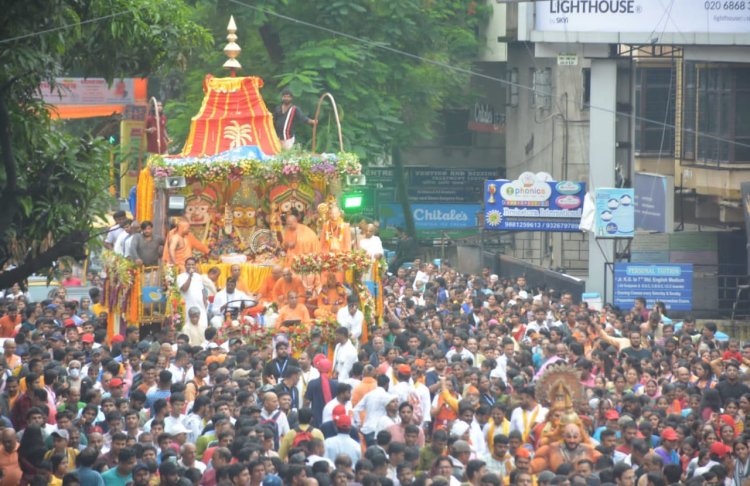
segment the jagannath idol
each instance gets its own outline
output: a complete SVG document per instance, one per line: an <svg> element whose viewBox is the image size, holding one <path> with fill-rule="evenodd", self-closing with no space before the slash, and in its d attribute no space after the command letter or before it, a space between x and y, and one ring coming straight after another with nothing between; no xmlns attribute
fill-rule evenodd
<svg viewBox="0 0 750 486"><path fill-rule="evenodd" d="M536 429L538 447L531 463L532 472L537 473L545 470L556 471L559 466L566 463L575 464L582 459L588 459L595 463L601 454L594 447L576 410L585 404L585 390L579 379L579 373L569 364L556 364L548 367L540 377L536 386L537 399L541 402L551 404L547 420Z"/></svg>

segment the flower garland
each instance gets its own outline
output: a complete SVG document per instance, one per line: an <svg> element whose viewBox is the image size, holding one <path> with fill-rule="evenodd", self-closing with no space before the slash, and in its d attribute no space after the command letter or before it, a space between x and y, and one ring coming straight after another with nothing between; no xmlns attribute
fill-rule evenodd
<svg viewBox="0 0 750 486"><path fill-rule="evenodd" d="M266 327L247 315L240 319L227 319L218 331L218 340L224 342L228 340L230 334L239 331L240 337L245 344L259 348L272 343L275 337L284 335L289 342L292 350L299 352L308 348L312 342L312 329L319 329L321 343L333 343L338 325L336 319L332 317L314 320L305 324L299 324L291 327L273 328Z"/></svg>
<svg viewBox="0 0 750 486"><path fill-rule="evenodd" d="M362 167L357 156L352 153L324 154L316 155L300 151L288 151L264 161L253 159L232 160L198 159L191 158L188 162L182 162L180 158L167 158L156 156L151 161L151 168L154 177L165 177L180 176L205 182L214 182L229 179L238 179L244 176L251 176L272 183L284 178L295 176L319 180L337 178L343 178L347 175L360 175Z"/></svg>
<svg viewBox="0 0 750 486"><path fill-rule="evenodd" d="M184 308L184 304L180 290L176 280L179 273L179 268L175 265L166 264L163 270L164 287L167 304L166 308L171 310L170 323L176 330L180 330L184 324L183 320Z"/></svg>
<svg viewBox="0 0 750 486"><path fill-rule="evenodd" d="M352 270L356 273L362 273L368 270L371 264L371 259L364 250L358 249L349 252L314 254L310 254L295 256L292 265L292 270L296 273L306 274L326 272L336 272Z"/></svg>
<svg viewBox="0 0 750 486"><path fill-rule="evenodd" d="M124 312L127 308L129 293L133 286L137 271L137 264L110 250L103 250L101 257L106 277L105 286L107 287L105 293L108 297L106 304L111 311L119 307Z"/></svg>

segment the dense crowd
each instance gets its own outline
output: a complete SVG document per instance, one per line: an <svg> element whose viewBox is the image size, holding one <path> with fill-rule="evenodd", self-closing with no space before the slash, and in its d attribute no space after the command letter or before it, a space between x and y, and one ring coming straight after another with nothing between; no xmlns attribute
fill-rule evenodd
<svg viewBox="0 0 750 486"><path fill-rule="evenodd" d="M693 318L672 321L661 303L637 299L631 309L591 309L574 294L534 286L522 276L463 275L444 262L440 267L415 260L412 265L394 266L384 281L384 314L381 325L364 321L356 299L333 278L318 288L331 296L316 296L288 269L276 268L264 288L270 295L235 297L242 282L230 278L227 289L215 288L206 309L190 310L181 330L168 326L151 336L132 326L109 340L100 288L92 287L88 299L70 300L62 286L52 299L32 303L17 285L6 291L0 305L3 355L0 359L1 486L32 485L297 486L400 486L603 485L634 486L750 484L749 434L744 429L750 414L750 389L742 380L750 365L750 345L720 333L712 321L698 326ZM211 320L212 306L221 314L232 301L282 298L281 309L292 307L291 320L315 313L319 304L339 321L335 344L313 340L309 349L294 349L283 339L251 347L238 332L219 333ZM562 410L537 390L548 370L565 368L584 389L585 397L560 427ZM178 283L188 296L193 281L208 288L215 279L198 274L190 258ZM204 314L208 324L194 332Z"/></svg>

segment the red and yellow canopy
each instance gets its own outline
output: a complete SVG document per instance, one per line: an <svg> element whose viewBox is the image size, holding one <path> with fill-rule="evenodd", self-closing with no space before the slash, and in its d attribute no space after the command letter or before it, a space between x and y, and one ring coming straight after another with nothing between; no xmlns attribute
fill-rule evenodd
<svg viewBox="0 0 750 486"><path fill-rule="evenodd" d="M258 77L238 77L216 78L208 74L204 81L204 99L198 114L192 119L190 132L182 152L182 157L199 157L215 155L242 146L257 146L267 155L277 154L282 147L274 129L272 115L268 110L259 90L263 85L263 80Z"/></svg>

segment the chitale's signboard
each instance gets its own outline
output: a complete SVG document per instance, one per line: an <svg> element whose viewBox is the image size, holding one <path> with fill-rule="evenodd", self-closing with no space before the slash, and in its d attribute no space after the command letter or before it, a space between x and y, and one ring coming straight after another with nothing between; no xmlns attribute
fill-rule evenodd
<svg viewBox="0 0 750 486"><path fill-rule="evenodd" d="M559 32L571 36L570 41L589 38L585 35L576 38L576 34L615 34L628 38L627 34L641 34L641 42L665 43L670 39L682 39L682 44L749 43L737 38L727 39L727 35L750 34L750 1L688 0L540 0L535 3L535 32ZM611 42L591 37L590 42ZM704 37L720 33L721 38Z"/></svg>

